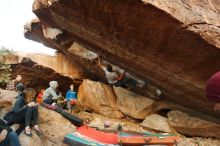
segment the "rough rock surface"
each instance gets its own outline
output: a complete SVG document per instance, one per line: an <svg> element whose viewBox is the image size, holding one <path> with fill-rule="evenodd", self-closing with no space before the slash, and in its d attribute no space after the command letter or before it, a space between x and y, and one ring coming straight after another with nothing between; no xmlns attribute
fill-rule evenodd
<svg viewBox="0 0 220 146"><path fill-rule="evenodd" d="M58 88L64 95L69 88L70 84L77 84L79 83L72 81L74 80L70 78L62 75L49 68L39 65L31 61L29 62L24 62L17 64L15 64L11 66L12 70L12 79L14 79L18 74L22 75L22 80L21 82L28 87L34 88L37 91L39 91L44 88L45 90L48 86L49 88L49 82L53 80L59 81L58 82L59 86Z"/></svg>
<svg viewBox="0 0 220 146"><path fill-rule="evenodd" d="M220 140L213 139L209 138L210 139L198 138L183 138L181 142L177 144L179 145L177 146L219 146L220 144Z"/></svg>
<svg viewBox="0 0 220 146"><path fill-rule="evenodd" d="M42 43L48 47L50 47L59 51L63 54L65 55L66 59L74 64L76 64L79 69L83 71L83 76L87 78L88 77L91 79L96 80L100 79L98 80L106 81L104 77L105 77L103 72L100 68L96 67L97 63L93 57L92 56L92 59L90 54L94 54L89 50L84 48L83 46L76 43L69 33L66 32L59 35L60 36L54 36L57 38L51 39L47 38L44 34L45 28L47 31L49 27L44 24L37 19L35 19L25 25L25 37L32 40Z"/></svg>
<svg viewBox="0 0 220 146"><path fill-rule="evenodd" d="M220 138L220 125L216 124L211 122L205 121L196 117L193 117L179 111L172 111L168 113L168 119L170 126L171 126L177 131L182 134L190 136L194 136L209 137L213 137Z"/></svg>
<svg viewBox="0 0 220 146"><path fill-rule="evenodd" d="M157 130L163 132L172 133L173 130L172 129L169 125L168 120L168 119L157 114L153 114L151 115L146 117L144 121L141 124L141 126L146 127L150 129Z"/></svg>
<svg viewBox="0 0 220 146"><path fill-rule="evenodd" d="M100 115L98 115L94 113L83 112L79 112L78 114L77 112L77 116L82 118L85 122L87 118L88 120L89 118L88 124L89 126L96 127L100 129L115 131L117 131L118 124L121 124L124 131L137 132L143 132L147 131L143 129L138 123L134 123L129 121L125 119L116 119L110 118ZM107 122L111 125L110 126L109 128L104 128L104 123Z"/></svg>
<svg viewBox="0 0 220 146"><path fill-rule="evenodd" d="M44 54L29 53L21 52L16 52L16 54L20 57L28 57L32 60L38 64L52 69L58 73L63 74L61 75L67 76L74 79L83 79L83 71L81 71L77 64L74 64L74 62L69 61L62 53L56 52L55 56L52 56Z"/></svg>
<svg viewBox="0 0 220 146"><path fill-rule="evenodd" d="M98 114L100 114L104 115L108 117L117 118L122 118L123 116L123 114L118 110L116 102L117 100L117 98L112 87L105 84L88 80L83 80L83 81L78 90L78 98L77 100L79 105L85 109L90 110Z"/></svg>
<svg viewBox="0 0 220 146"><path fill-rule="evenodd" d="M202 0L204 1L198 0L188 0L184 1L178 0L173 1L165 0L156 0L158 1L150 0L141 0L147 4L151 4L156 7L157 7L166 12L170 14L174 17L179 21L182 22L185 29L192 31L198 34L207 41L211 44L215 45L216 47L220 47L220 35L219 37L220 29L220 2L217 0Z"/></svg>
<svg viewBox="0 0 220 146"><path fill-rule="evenodd" d="M0 61L5 63L6 64L15 64L19 63L19 57L13 52L14 53L10 52L6 52L8 51L1 53L0 56Z"/></svg>
<svg viewBox="0 0 220 146"><path fill-rule="evenodd" d="M5 114L6 113L10 111L12 106L14 103L16 99L18 93L14 91L9 91L0 89L0 94L1 92L0 97L0 117L3 117Z"/></svg>
<svg viewBox="0 0 220 146"><path fill-rule="evenodd" d="M54 1L36 0L33 5L33 10L41 22L37 23L33 23L32 27L26 33L26 37L35 41L42 42L46 45L61 51L67 56L71 56L67 49L75 42L76 42L94 51L107 60L125 69L130 73L144 80L148 81L148 87L143 94L148 95L152 95L156 88L162 89L163 97L187 107L195 109L209 114L218 117L218 112L213 111L213 103L207 101L204 96L204 89L206 80L215 72L219 69L220 65L219 55L220 55L219 34L220 30L219 25L220 16L218 0L207 0L199 1L185 0L187 1L177 0L171 1L167 0L163 1L147 0L138 0L134 1L130 0L123 1L97 0L80 1L76 0L71 1L65 0ZM62 30L62 33L53 33L57 35L51 38L44 34L42 28L48 31L52 31L52 29L46 29L45 27ZM100 71L96 70L100 74L97 74L98 78L102 78ZM84 63L86 70L89 71L89 66ZM43 21L44 27L39 25Z"/></svg>
<svg viewBox="0 0 220 146"><path fill-rule="evenodd" d="M117 97L117 106L120 111L124 114L136 119L145 119L148 115L153 113L155 109L155 101L151 99L137 94L133 92L120 87L114 87L114 91Z"/></svg>

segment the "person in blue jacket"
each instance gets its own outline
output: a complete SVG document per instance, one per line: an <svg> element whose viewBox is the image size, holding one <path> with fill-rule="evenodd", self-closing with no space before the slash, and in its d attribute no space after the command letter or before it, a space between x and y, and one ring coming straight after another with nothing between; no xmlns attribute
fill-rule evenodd
<svg viewBox="0 0 220 146"><path fill-rule="evenodd" d="M67 91L66 95L67 107L69 111L69 113L72 113L73 107L75 106L77 98L77 95L75 91L74 92L74 88L73 84L70 85L70 89L71 90Z"/></svg>

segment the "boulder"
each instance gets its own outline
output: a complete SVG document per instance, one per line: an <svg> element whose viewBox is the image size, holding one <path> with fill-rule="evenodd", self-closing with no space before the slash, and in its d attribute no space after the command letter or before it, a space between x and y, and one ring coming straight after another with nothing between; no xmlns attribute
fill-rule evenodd
<svg viewBox="0 0 220 146"><path fill-rule="evenodd" d="M52 143L48 144L48 140L44 140L44 142L42 142L41 138L39 136L38 137L36 133L32 132L32 137L29 137L27 136L23 133L20 134L19 137L20 142L22 146L52 146Z"/></svg>
<svg viewBox="0 0 220 146"><path fill-rule="evenodd" d="M98 114L104 115L108 117L117 118L122 118L123 116L123 114L118 110L116 102L117 100L117 98L112 87L102 83L88 80L83 80L83 81L78 90L78 105L79 105L85 109L90 110Z"/></svg>
<svg viewBox="0 0 220 146"><path fill-rule="evenodd" d="M214 105L205 98L204 91L206 80L215 72L220 68L220 62L219 58L220 54L220 43L219 39L220 29L220 21L219 4L218 0L192 0L176 0L172 1L168 0L139 0L133 1L129 0L121 1L106 1L91 0L79 2L78 0L67 1L63 0L55 1L35 0L33 6L33 11L40 21L31 24L31 29L25 32L25 36L30 39L41 42L50 47L57 49L67 56L74 58L71 60L83 64L87 73L93 75L99 79L103 79L103 76L98 68L93 65L88 61L83 61L68 51L75 42L93 51L108 61L124 69L128 72L136 77L146 81L148 86L139 93L153 98L157 88L162 91L162 97L186 107L192 109L217 117L219 116L219 112L215 111L210 107ZM50 39L45 35L44 30L62 30L62 33L56 33L57 36Z"/></svg>
<svg viewBox="0 0 220 146"><path fill-rule="evenodd" d="M196 117L193 117L182 112L178 111L172 111L168 113L168 119L170 126L172 126L175 130L184 135L202 137L213 137L220 138L220 125L210 122L200 119Z"/></svg>
<svg viewBox="0 0 220 146"><path fill-rule="evenodd" d="M64 138L67 134L75 131L75 126L61 115L58 113L47 109L42 107L39 107L39 127L41 128L43 135L44 136L37 136L34 131L33 133L33 137L28 137L23 133L19 136L21 143L22 146L41 146L39 145L46 146L64 146L63 141Z"/></svg>
<svg viewBox="0 0 220 146"><path fill-rule="evenodd" d="M77 116L83 119L85 120L83 121L87 121L88 125L92 127L96 127L102 130L111 131L117 131L118 125L121 124L122 126L123 131L136 132L147 132L137 123L131 122L125 119L116 119L110 118L100 115L98 115L94 113L83 112L79 112L78 114L77 112ZM106 129L104 125L106 122L109 123L109 127L107 128Z"/></svg>
<svg viewBox="0 0 220 146"><path fill-rule="evenodd" d="M18 93L14 91L12 91L0 89L0 117L3 117L6 113L10 111L13 104L15 103L16 99Z"/></svg>
<svg viewBox="0 0 220 146"><path fill-rule="evenodd" d="M146 116L154 112L155 108L155 101L151 99L137 94L133 92L120 87L114 87L114 90L117 97L117 106L120 111L124 114L136 119L145 119Z"/></svg>
<svg viewBox="0 0 220 146"><path fill-rule="evenodd" d="M151 115L146 117L144 121L141 124L141 126L151 129L163 132L169 133L173 132L173 131L169 125L168 120L168 118L163 117L157 114L153 114Z"/></svg>

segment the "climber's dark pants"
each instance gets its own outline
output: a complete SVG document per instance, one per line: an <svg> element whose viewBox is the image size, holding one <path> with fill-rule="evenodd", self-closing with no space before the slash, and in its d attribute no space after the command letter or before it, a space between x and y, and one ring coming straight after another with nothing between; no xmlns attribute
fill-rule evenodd
<svg viewBox="0 0 220 146"><path fill-rule="evenodd" d="M137 81L133 79L125 77L123 79L118 81L117 83L113 84L114 86L118 87L119 86L126 87L130 85L131 87L135 88L137 84Z"/></svg>

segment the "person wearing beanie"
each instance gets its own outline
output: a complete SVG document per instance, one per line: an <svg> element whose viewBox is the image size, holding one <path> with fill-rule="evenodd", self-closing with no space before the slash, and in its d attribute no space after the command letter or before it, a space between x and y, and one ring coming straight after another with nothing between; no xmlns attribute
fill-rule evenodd
<svg viewBox="0 0 220 146"><path fill-rule="evenodd" d="M21 83L20 83L16 85L16 90L19 92L23 92L23 91L26 87Z"/></svg>
<svg viewBox="0 0 220 146"><path fill-rule="evenodd" d="M19 83L16 87L16 92L17 90L18 94L17 98L21 96L25 96L23 95L24 93L23 92L26 87L21 83Z"/></svg>
<svg viewBox="0 0 220 146"><path fill-rule="evenodd" d="M57 96L56 88L57 90L58 85L57 81L50 81L49 86L50 84L50 87L46 89L43 95L43 102L47 104L54 104L52 103L60 98L58 94Z"/></svg>

